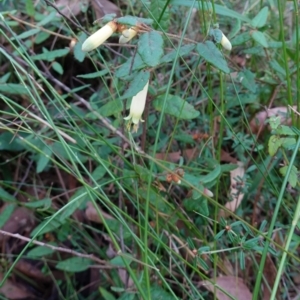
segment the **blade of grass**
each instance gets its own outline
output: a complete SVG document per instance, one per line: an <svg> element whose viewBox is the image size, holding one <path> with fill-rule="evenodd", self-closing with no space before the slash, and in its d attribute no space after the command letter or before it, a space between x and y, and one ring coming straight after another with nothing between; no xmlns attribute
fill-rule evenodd
<svg viewBox="0 0 300 300"><path fill-rule="evenodd" d="M286 190L286 186L289 178L290 173L295 162L296 157L298 153L298 150L300 146L300 139L298 136L298 140L294 151L290 161L286 175L284 178L279 195L277 199L276 204L268 232L267 237L268 238L266 241L259 268L257 275L254 289L253 294L253 299L259 299L259 293L261 286L261 282L264 268L266 259L268 252L269 247L271 238L272 236L276 221L278 217L279 210L281 206L283 201L283 197ZM277 276L281 276L281 272L280 274L279 272Z"/></svg>

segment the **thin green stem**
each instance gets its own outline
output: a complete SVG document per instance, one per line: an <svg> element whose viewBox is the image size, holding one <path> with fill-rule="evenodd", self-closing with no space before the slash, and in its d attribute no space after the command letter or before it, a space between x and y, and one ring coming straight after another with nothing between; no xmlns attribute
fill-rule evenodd
<svg viewBox="0 0 300 300"><path fill-rule="evenodd" d="M287 54L285 38L284 32L284 19L283 21L284 15L284 10L282 6L283 1L282 0L278 0L278 8L279 16L280 32L280 36L282 43L282 47L284 64L286 76L287 86L287 100L289 105L292 106L293 106L292 92L291 80L290 73L290 69L288 59L288 54Z"/></svg>
<svg viewBox="0 0 300 300"><path fill-rule="evenodd" d="M280 263L277 273L277 274L272 290L272 292L270 300L274 300L276 296L276 293L278 289L279 283L282 277L281 276L283 273L283 269L284 269L287 256L289 248L290 248L291 241L296 227L300 216L300 196L298 199L297 206L295 212L290 230L288 236L284 249L284 250Z"/></svg>
<svg viewBox="0 0 300 300"><path fill-rule="evenodd" d="M225 125L224 122L224 118L221 118L220 123L219 135L217 149L217 160L220 162L223 137L223 133ZM220 110L222 115L224 116L224 112L225 108L224 103L224 93L223 76L221 72L219 73L220 83L220 88L219 86L220 94L220 106L221 106ZM219 257L216 252L215 252L213 256L214 258L214 278L217 278L217 269L218 259ZM218 180L216 185L216 189L215 196L217 200L219 198L219 194L220 188L219 189L220 181ZM214 217L217 221L219 213L219 210L217 206L215 206L214 213ZM214 229L214 235L216 235L218 229L217 224L215 221L213 231ZM214 244L214 248L217 249L217 241L215 240ZM216 293L214 293L214 298L216 297Z"/></svg>
<svg viewBox="0 0 300 300"><path fill-rule="evenodd" d="M295 58L296 66L297 70L296 75L297 97L296 96L297 106L297 111L300 112L300 66L299 61L300 57L299 53L300 49L299 32L299 18L298 1L296 0L294 0L294 11L295 11L294 15L295 21L294 20L296 34L295 49ZM298 116L298 121L297 123L299 129L300 127L300 119Z"/></svg>
<svg viewBox="0 0 300 300"><path fill-rule="evenodd" d="M155 157L157 150L159 138L159 133L161 130L163 122L164 114L166 108L167 98L169 94L171 86L171 82L176 69L176 61L174 61L172 67L170 74L170 80L166 90L161 113L154 144L153 151L153 157ZM148 265L148 236L149 214L150 198L151 182L150 177L148 181L147 192L147 197L145 205L145 217L144 240L145 249L143 259L146 265ZM179 43L176 53L175 57L179 57L180 46L183 42L184 36L189 24L190 19L193 11L193 7L196 1L194 0L193 4L189 12ZM147 291L149 297L147 298L149 299L151 298L150 291L150 277L149 270L146 266L145 271L145 279ZM152 173L154 168L154 161L151 160L150 167L150 173Z"/></svg>
<svg viewBox="0 0 300 300"><path fill-rule="evenodd" d="M286 190L286 186L288 182L289 176L295 161L298 151L300 144L300 138L299 136L295 149L296 149L293 154L285 177L282 184L281 188L280 193L277 200L276 205L270 225L265 245L260 264L257 276L253 294L253 299L259 299L258 295L261 287L261 282L264 268L266 259L267 256L270 243L270 239L271 239L280 208L282 203L284 194ZM277 276L278 276L282 273L279 273L279 271Z"/></svg>

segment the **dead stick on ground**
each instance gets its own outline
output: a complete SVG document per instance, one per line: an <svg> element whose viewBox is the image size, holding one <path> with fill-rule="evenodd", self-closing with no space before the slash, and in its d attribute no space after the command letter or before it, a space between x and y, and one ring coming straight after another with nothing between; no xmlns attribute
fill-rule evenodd
<svg viewBox="0 0 300 300"><path fill-rule="evenodd" d="M108 264L108 262L100 259L95 256L92 254L86 254L80 253L71 249L64 248L60 247L57 247L53 245L47 244L43 242L33 240L29 238L23 236L19 234L16 234L0 230L0 234L1 234L22 240L37 245L49 248L56 251L68 253L76 256L81 257L88 258L100 264Z"/></svg>

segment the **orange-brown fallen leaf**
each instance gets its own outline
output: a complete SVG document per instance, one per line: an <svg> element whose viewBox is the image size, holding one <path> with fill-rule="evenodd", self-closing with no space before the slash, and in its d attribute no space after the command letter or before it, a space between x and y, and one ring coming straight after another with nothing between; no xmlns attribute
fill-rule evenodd
<svg viewBox="0 0 300 300"><path fill-rule="evenodd" d="M193 140L198 141L202 140L203 139L208 139L210 137L209 134L205 133L197 132L195 133L193 133L192 136Z"/></svg>
<svg viewBox="0 0 300 300"><path fill-rule="evenodd" d="M33 229L34 223L34 218L33 214L30 210L23 207L19 207L14 210L14 211L8 220L1 229L5 231L12 233L16 233L29 232ZM5 235L0 235L0 242L1 242L5 239ZM3 205L1 208L0 213L5 209L6 205Z"/></svg>
<svg viewBox="0 0 300 300"><path fill-rule="evenodd" d="M221 276L216 278L215 285L208 281L204 281L203 283L205 287L206 288L213 293L215 292L218 299L219 300L230 300L233 298L240 300L252 300L252 295L248 288L244 283L242 279L237 277L231 276ZM231 298L225 294L220 290L220 288L230 294L232 298Z"/></svg>
<svg viewBox="0 0 300 300"><path fill-rule="evenodd" d="M87 208L85 211L85 215L88 220L94 222L102 224L102 222L101 218L100 218L98 213L92 202L88 202L87 204ZM99 208L98 208L100 212L106 220L107 219L114 219L112 216L103 211Z"/></svg>
<svg viewBox="0 0 300 300"><path fill-rule="evenodd" d="M117 18L118 17L122 16L120 8L115 4L108 0L96 0L98 1L93 0L91 3L91 4L95 11L97 19L101 18L102 17L107 14L116 14Z"/></svg>
<svg viewBox="0 0 300 300"><path fill-rule="evenodd" d="M230 198L232 198L232 201L227 202L225 206L228 209L234 212L239 206L244 196L244 195L241 191L242 187L243 189L244 183L242 182L243 176L244 178L245 171L243 163L239 162L237 162L238 166L237 168L231 171L230 172L231 185L230 186Z"/></svg>
<svg viewBox="0 0 300 300"><path fill-rule="evenodd" d="M244 176L245 173L244 164L238 161L237 162L238 167L230 172L230 178L231 182L230 186L230 190L229 194L231 199L225 205L225 207L229 210L233 212L239 207L244 196L244 195L241 191L242 187L243 188L244 184L242 180ZM224 217L228 216L225 210L221 210L220 212L220 216Z"/></svg>
<svg viewBox="0 0 300 300"><path fill-rule="evenodd" d="M287 107L273 107L275 108L268 109L260 112L256 114L254 118L251 120L250 125L251 130L253 133L257 133L260 129L260 128L264 129L267 124L265 124L265 121L269 118L273 116L280 116L281 118L281 124L291 124L291 119L287 117L288 109ZM296 109L296 106L293 106L294 109Z"/></svg>
<svg viewBox="0 0 300 300"><path fill-rule="evenodd" d="M25 259L20 259L17 263L15 267L16 271L17 270L27 277L27 276L39 282L46 282L48 283L52 281L52 279L48 274L48 276L44 274L38 266L31 262L27 261L23 260Z"/></svg>
<svg viewBox="0 0 300 300"><path fill-rule="evenodd" d="M63 14L69 17L75 16L79 14L81 11L81 1L77 0L57 0L55 4L60 10ZM87 5L88 3L90 1L87 1Z"/></svg>
<svg viewBox="0 0 300 300"><path fill-rule="evenodd" d="M223 150L221 150L221 156L220 160L224 162L227 162L235 164L237 163L237 159L231 156L227 151Z"/></svg>
<svg viewBox="0 0 300 300"><path fill-rule="evenodd" d="M28 291L26 290L25 286L21 285L20 283L14 282L10 279L7 279L4 283L0 288L0 292L2 296L3 295L8 299L13 300L35 299L34 295L33 295ZM1 282L3 278L3 274L0 274L0 280Z"/></svg>
<svg viewBox="0 0 300 300"><path fill-rule="evenodd" d="M181 152L179 150L178 152L166 153L168 154L164 153L156 153L155 157L157 158L155 159L163 160L175 163L179 162L181 156Z"/></svg>
<svg viewBox="0 0 300 300"><path fill-rule="evenodd" d="M231 57L233 58L231 58L233 62L237 64L238 66L243 67L246 65L246 61L247 61L245 56L235 55L233 56Z"/></svg>
<svg viewBox="0 0 300 300"><path fill-rule="evenodd" d="M270 255L271 254L268 254L266 260L263 272L263 275L265 279L262 284L263 284L264 288L263 289L263 300L269 300L271 296L271 292L276 278L277 273L277 269ZM261 257L256 256L257 263L259 264L260 262ZM278 300L280 298L279 294L281 293L277 290L277 294ZM267 281L267 285L266 283Z"/></svg>
<svg viewBox="0 0 300 300"><path fill-rule="evenodd" d="M194 159L197 158L200 152L200 148L199 150L196 146L195 148L189 149L184 149L183 151L183 155L185 159L189 161Z"/></svg>

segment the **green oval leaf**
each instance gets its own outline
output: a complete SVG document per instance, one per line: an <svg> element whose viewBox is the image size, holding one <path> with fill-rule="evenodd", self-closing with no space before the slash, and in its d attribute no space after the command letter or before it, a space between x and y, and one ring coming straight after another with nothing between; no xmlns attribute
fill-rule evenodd
<svg viewBox="0 0 300 300"><path fill-rule="evenodd" d="M33 5L33 0L26 0L26 4L25 5L27 14L32 17L33 15L34 17L35 12L34 3Z"/></svg>
<svg viewBox="0 0 300 300"><path fill-rule="evenodd" d="M52 203L52 202L51 198L46 197L46 198L36 201L28 202L24 204L25 207L34 208L39 208L41 207L46 208L50 208Z"/></svg>
<svg viewBox="0 0 300 300"><path fill-rule="evenodd" d="M135 56L130 58L123 64L118 69L115 73L115 75L117 78L121 78L129 75L131 71L138 70L139 70L146 67L146 65L139 53L135 53L137 54Z"/></svg>
<svg viewBox="0 0 300 300"><path fill-rule="evenodd" d="M75 76L79 78L84 78L88 79L97 78L101 77L109 73L110 72L106 69L104 70L103 70L91 73L79 75Z"/></svg>
<svg viewBox="0 0 300 300"><path fill-rule="evenodd" d="M101 287L100 286L99 290L103 298L101 299L108 300L116 300L116 299L113 294L109 292L105 289Z"/></svg>
<svg viewBox="0 0 300 300"><path fill-rule="evenodd" d="M288 126L284 125L279 125L277 128L276 133L280 135L285 135L294 136L296 135L294 131Z"/></svg>
<svg viewBox="0 0 300 300"><path fill-rule="evenodd" d="M45 222L46 224L48 221L47 219L42 222L36 227L35 228L30 234L31 237L35 235L38 231L39 232L39 236L44 234L55 230L62 226L62 223L56 220L53 220L45 226Z"/></svg>
<svg viewBox="0 0 300 300"><path fill-rule="evenodd" d="M254 18L251 22L251 26L255 28L259 28L265 26L267 20L269 9L268 11L268 7L265 7L261 9L261 10Z"/></svg>
<svg viewBox="0 0 300 300"><path fill-rule="evenodd" d="M190 104L178 96L170 95L168 95L166 101L167 101L164 112L180 119L184 119L186 120L193 119L199 116L200 113ZM153 102L153 104L154 108L158 111L162 111L165 95L161 95L156 98Z"/></svg>
<svg viewBox="0 0 300 300"><path fill-rule="evenodd" d="M297 184L298 178L298 171L296 167L294 166L292 166L291 171L289 175L288 181L293 188L295 188ZM289 166L285 166L281 168L280 167L279 172L284 176L286 176L287 172Z"/></svg>
<svg viewBox="0 0 300 300"><path fill-rule="evenodd" d="M6 206L5 207L1 212L0 217L0 227L1 229L10 218L13 212L14 212L15 206L14 204L10 204Z"/></svg>
<svg viewBox="0 0 300 300"><path fill-rule="evenodd" d="M43 48L44 53L39 54L32 57L33 60L39 60L52 61L59 57L62 57L66 55L70 52L70 49L66 48L67 49L61 49L50 51L46 50L48 49Z"/></svg>
<svg viewBox="0 0 300 300"><path fill-rule="evenodd" d="M282 142L282 147L289 150L289 149L292 150L295 148L296 143L296 139L294 138L287 137L285 138L281 138Z"/></svg>
<svg viewBox="0 0 300 300"><path fill-rule="evenodd" d="M29 257L43 257L51 254L55 252L54 250L48 247L41 246L37 246L28 252L27 255Z"/></svg>
<svg viewBox="0 0 300 300"><path fill-rule="evenodd" d="M72 257L74 258L67 259L58 263L56 266L57 269L62 270L69 272L81 272L86 270L92 265L92 261L90 259L79 257Z"/></svg>
<svg viewBox="0 0 300 300"><path fill-rule="evenodd" d="M23 138L26 138L27 135L23 134L20 135L20 137L14 135L13 133L7 131L0 134L0 151L2 150L17 151L21 151L25 149L26 148L23 142L22 141ZM0 87L0 90L1 92L1 88Z"/></svg>
<svg viewBox="0 0 300 300"><path fill-rule="evenodd" d="M104 15L101 19L101 23L105 24L115 19L116 18L116 14L115 13L112 13ZM99 22L97 19L93 24L95 24Z"/></svg>
<svg viewBox="0 0 300 300"><path fill-rule="evenodd" d="M118 23L132 26L136 26L140 23L146 24L147 25L151 25L153 22L153 20L148 18L142 18L130 16L125 16L123 17L122 17L115 19Z"/></svg>
<svg viewBox="0 0 300 300"><path fill-rule="evenodd" d="M221 167L218 163L213 170L209 173L205 175L201 176L199 176L199 181L203 184L211 182L217 178L221 173Z"/></svg>
<svg viewBox="0 0 300 300"><path fill-rule="evenodd" d="M244 32L236 36L232 39L231 38L231 42L232 46L236 46L239 45L244 44L251 39L251 37L248 31L246 32Z"/></svg>
<svg viewBox="0 0 300 300"><path fill-rule="evenodd" d="M37 173L40 173L45 170L45 169L48 165L52 155L52 146L50 145L45 145L41 150L42 152L38 154L37 164L36 169Z"/></svg>
<svg viewBox="0 0 300 300"><path fill-rule="evenodd" d="M78 39L78 41L75 46L74 49L74 56L77 61L82 62L83 62L86 55L86 52L83 52L82 49L82 45L83 43L87 38L88 37L86 33L81 33L81 34Z"/></svg>
<svg viewBox="0 0 300 300"><path fill-rule="evenodd" d="M259 31L253 31L251 35L253 40L254 40L264 47L267 48L268 48L268 43L266 38L264 34L265 33L263 33Z"/></svg>
<svg viewBox="0 0 300 300"><path fill-rule="evenodd" d="M35 35L40 32L40 29L36 28L32 29L31 29L27 31L23 32L16 37L17 38L12 38L12 40L19 39L25 39L34 35Z"/></svg>
<svg viewBox="0 0 300 300"><path fill-rule="evenodd" d="M136 73L133 78L129 85L129 87L125 92L122 98L127 98L132 97L136 95L144 88L146 84L149 80L150 76L150 72L146 71L141 71L137 73Z"/></svg>
<svg viewBox="0 0 300 300"><path fill-rule="evenodd" d="M191 198L187 199L186 198L183 202L184 207L189 211L193 211L205 216L208 216L209 214L207 199L203 197L202 196L201 194L196 191L194 192L200 194L198 195L200 196L195 199ZM196 195L195 196L196 198Z"/></svg>
<svg viewBox="0 0 300 300"><path fill-rule="evenodd" d="M225 73L229 73L230 69L228 68L227 63L223 56L221 52L212 41L207 41L204 43L198 43L196 49L200 56L202 57L208 62L217 68L221 71Z"/></svg>
<svg viewBox="0 0 300 300"><path fill-rule="evenodd" d="M119 99L114 99L105 104L98 110L101 115L105 117L108 117L116 114L121 112L123 109L123 102Z"/></svg>
<svg viewBox="0 0 300 300"><path fill-rule="evenodd" d="M5 202L15 202L17 201L15 197L14 196L10 194L5 190L1 187L0 188L0 199Z"/></svg>
<svg viewBox="0 0 300 300"><path fill-rule="evenodd" d="M174 300L174 296L165 291L161 286L157 284L153 284L151 287L150 292L151 294L150 299L155 299Z"/></svg>
<svg viewBox="0 0 300 300"><path fill-rule="evenodd" d="M126 254L126 256L120 257L122 256L117 256L112 259L108 262L111 262L109 263L115 266L122 267L126 267L127 264L130 265L133 259L130 254Z"/></svg>
<svg viewBox="0 0 300 300"><path fill-rule="evenodd" d="M153 67L158 65L163 54L163 41L162 37L159 33L155 31L150 31L152 32L148 32L141 35L138 44L138 48L137 50L141 57L144 62L149 66Z"/></svg>
<svg viewBox="0 0 300 300"><path fill-rule="evenodd" d="M250 91L254 93L256 92L257 88L257 86L255 80L255 74L250 71L251 70L246 69L238 73L238 75L237 80L246 88Z"/></svg>
<svg viewBox="0 0 300 300"><path fill-rule="evenodd" d="M277 152L279 148L282 144L282 140L276 135L272 135L269 140L268 144L268 148L269 154L270 156L274 156Z"/></svg>
<svg viewBox="0 0 300 300"><path fill-rule="evenodd" d="M53 61L52 67L55 71L61 75L62 75L64 71L63 68L61 64L55 61L54 63Z"/></svg>
<svg viewBox="0 0 300 300"><path fill-rule="evenodd" d="M212 5L210 2L206 1L183 0L182 0L172 0L168 3L173 6L180 6L178 5L189 7L193 7L196 9L207 11L211 11L212 9ZM215 12L217 14L228 17L238 19L245 22L249 23L251 22L249 18L241 14L222 5L216 4L214 4Z"/></svg>
<svg viewBox="0 0 300 300"><path fill-rule="evenodd" d="M222 31L221 30L217 28L218 29L210 29L209 34L209 35L213 37L213 38L216 43L220 43L222 39L223 35Z"/></svg>
<svg viewBox="0 0 300 300"><path fill-rule="evenodd" d="M166 1L164 0L152 0L150 3L150 10L152 14L152 16L158 23L159 21L160 28L164 30L164 31L168 31L169 26L170 22L170 13L169 6L166 6ZM163 16L162 14L163 12Z"/></svg>
<svg viewBox="0 0 300 300"><path fill-rule="evenodd" d="M182 57L189 54L192 50L193 51L196 46L197 45L192 44L188 44L183 46L182 46L179 51L178 56ZM169 53L163 56L161 60L161 63L164 63L172 61L176 58L177 50L176 48Z"/></svg>
<svg viewBox="0 0 300 300"><path fill-rule="evenodd" d="M0 92L5 93L3 94L21 95L28 95L28 89L24 86L20 84L10 83L6 84L0 84Z"/></svg>

